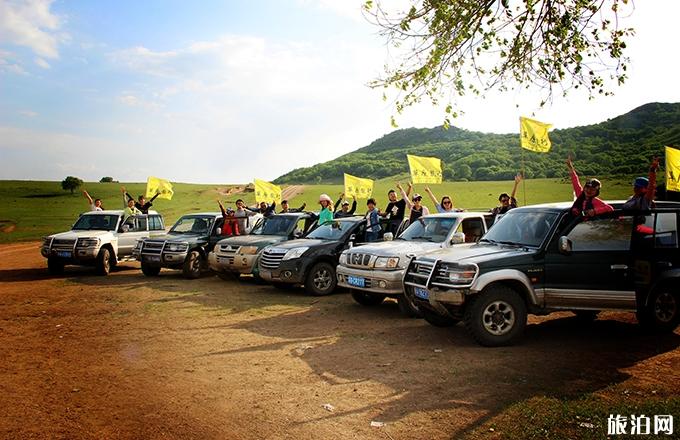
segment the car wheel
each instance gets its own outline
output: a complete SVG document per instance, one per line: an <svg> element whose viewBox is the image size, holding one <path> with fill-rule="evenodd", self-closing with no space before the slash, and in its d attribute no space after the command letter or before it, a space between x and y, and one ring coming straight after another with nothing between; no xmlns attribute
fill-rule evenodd
<svg viewBox="0 0 680 440"><path fill-rule="evenodd" d="M48 273L52 275L58 275L63 274L64 268L64 263L60 260L58 258L50 257L47 261Z"/></svg>
<svg viewBox="0 0 680 440"><path fill-rule="evenodd" d="M650 295L648 303L644 310L638 314L640 324L649 329L658 332L673 332L680 322L680 302L678 294L672 291L672 286L668 285L659 287Z"/></svg>
<svg viewBox="0 0 680 440"><path fill-rule="evenodd" d="M161 266L153 266L146 264L142 263L141 268L142 271L144 275L149 276L158 276L161 270Z"/></svg>
<svg viewBox="0 0 680 440"><path fill-rule="evenodd" d="M384 301L385 297L384 295L379 295L371 294L355 290L352 290L351 293L353 299L358 303L365 306L375 306L380 304Z"/></svg>
<svg viewBox="0 0 680 440"><path fill-rule="evenodd" d="M436 327L451 327L456 325L460 320L447 315L443 315L437 312L424 307L420 307L419 312L425 321L432 325Z"/></svg>
<svg viewBox="0 0 680 440"><path fill-rule="evenodd" d="M203 264L201 254L196 250L192 250L189 254L185 260L183 267L183 277L190 279L194 279L198 278L201 274Z"/></svg>
<svg viewBox="0 0 680 440"><path fill-rule="evenodd" d="M328 263L322 262L314 265L309 272L305 281L305 289L308 294L319 296L328 295L332 293L336 287L337 281L335 271L335 267Z"/></svg>
<svg viewBox="0 0 680 440"><path fill-rule="evenodd" d="M414 318L421 318L422 315L418 306L413 303L406 295L400 295L397 299L398 306L400 311L404 316Z"/></svg>
<svg viewBox="0 0 680 440"><path fill-rule="evenodd" d="M465 311L465 324L467 329L478 343L485 346L502 346L511 344L521 336L526 325L527 311L524 301L517 292L507 286L492 286L478 294L470 297L470 301Z"/></svg>
<svg viewBox="0 0 680 440"><path fill-rule="evenodd" d="M225 281L237 281L241 278L239 273L229 272L218 272L217 274L219 278Z"/></svg>
<svg viewBox="0 0 680 440"><path fill-rule="evenodd" d="M100 251L98 255L97 260L96 266L98 274L103 275L109 275L111 268L111 253L108 248L104 247Z"/></svg>

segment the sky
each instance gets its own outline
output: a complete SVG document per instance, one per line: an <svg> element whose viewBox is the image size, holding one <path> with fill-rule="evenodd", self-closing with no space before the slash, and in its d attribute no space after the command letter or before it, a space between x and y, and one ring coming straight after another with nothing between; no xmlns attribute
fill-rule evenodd
<svg viewBox="0 0 680 440"><path fill-rule="evenodd" d="M395 114L391 101L383 102L382 91L366 87L392 59L378 30L362 16L361 0L250 0L246 1L122 0L103 2L87 0L0 0L0 179L60 180L70 174L91 182L108 175L119 181L145 181L148 175L180 182L211 183L244 183L256 178L271 180L295 168L310 166L355 150L394 130L389 117ZM544 108L538 107L539 96L528 92L490 93L484 98L466 97L462 102L465 113L452 124L468 130L501 133L518 132L518 116L528 115L561 128L598 123L650 102L680 102L676 26L680 3L676 0L637 1L633 12L622 17L622 25L635 27L636 36L628 40L629 80L611 97L589 100L584 93L560 97ZM443 122L443 110L422 102L396 117L400 128L438 126Z"/></svg>

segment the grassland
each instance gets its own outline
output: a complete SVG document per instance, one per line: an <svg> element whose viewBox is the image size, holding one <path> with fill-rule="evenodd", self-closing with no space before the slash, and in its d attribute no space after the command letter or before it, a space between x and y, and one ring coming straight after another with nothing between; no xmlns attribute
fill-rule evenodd
<svg viewBox="0 0 680 440"><path fill-rule="evenodd" d="M67 230L80 213L88 209L86 200L79 190L73 194L60 188L60 182L38 181L0 181L0 233L0 243L40 239L44 235ZM166 225L170 225L185 212L217 211L217 198L233 203L237 198L242 198L249 204L254 204L254 192L243 192L228 194L228 190L245 185L225 184L196 184L174 183L175 194L172 201L157 199L153 207L164 215ZM430 186L437 197L447 194L452 197L456 206L467 209L491 209L497 202L498 194L512 191L513 181L486 181L482 182L450 182ZM572 196L571 185L566 179L536 179L527 181L518 189L517 197L520 205L570 200ZM106 209L118 209L122 207L121 185L125 186L129 193L135 196L144 192L146 183L94 183L86 182L81 189L86 189L93 197L101 198ZM294 207L307 202L307 209L317 209L318 194L325 193L336 199L343 190L342 185L308 185L301 188L302 192L289 200ZM626 198L630 192L630 178L603 179L603 197L610 200ZM396 186L393 179L376 181L374 194L379 206L385 208L387 190ZM434 208L424 192L424 185L416 185L415 191L424 195L427 207ZM359 200L357 212L365 212L365 200Z"/></svg>

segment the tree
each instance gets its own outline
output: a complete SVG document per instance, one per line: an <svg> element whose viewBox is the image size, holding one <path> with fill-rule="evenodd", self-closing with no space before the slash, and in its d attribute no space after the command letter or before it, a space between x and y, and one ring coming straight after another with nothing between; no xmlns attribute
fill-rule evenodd
<svg viewBox="0 0 680 440"><path fill-rule="evenodd" d="M455 99L468 93L480 95L492 90L504 91L521 87L537 89L542 92L541 106L552 99L558 89L564 96L572 89L585 88L590 98L611 94L611 83L622 85L627 78L628 57L624 56L625 39L634 34L633 29L620 27L618 19L622 5L633 9L632 1L620 0L420 0L407 11L394 13L383 6L389 1L367 0L364 6L370 19L380 27L389 44L402 53L396 66L386 66L385 76L370 82L373 87L394 88L399 92L395 105L398 113L427 96L435 106L443 96L448 100L444 125L448 126L461 110L456 104Z"/></svg>
<svg viewBox="0 0 680 440"><path fill-rule="evenodd" d="M113 177L105 176L107 177L103 177L100 179L100 183L110 183L114 182L114 181Z"/></svg>
<svg viewBox="0 0 680 440"><path fill-rule="evenodd" d="M84 182L82 180L76 177L72 176L67 176L61 183L62 188L65 190L70 190L72 195L74 192L74 190L81 186Z"/></svg>

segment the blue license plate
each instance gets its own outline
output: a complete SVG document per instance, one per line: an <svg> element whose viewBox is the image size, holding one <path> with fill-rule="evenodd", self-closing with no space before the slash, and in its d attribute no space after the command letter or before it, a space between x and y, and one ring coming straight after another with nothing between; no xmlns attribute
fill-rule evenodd
<svg viewBox="0 0 680 440"><path fill-rule="evenodd" d="M365 279L361 277L348 276L347 279L347 283L353 286L360 287L365 287Z"/></svg>
<svg viewBox="0 0 680 440"><path fill-rule="evenodd" d="M66 258L70 258L72 257L72 253L69 251L61 251L57 252L57 254L58 257Z"/></svg>
<svg viewBox="0 0 680 440"><path fill-rule="evenodd" d="M415 296L421 299L428 300L429 297L428 290L426 289L416 287L414 292Z"/></svg>

